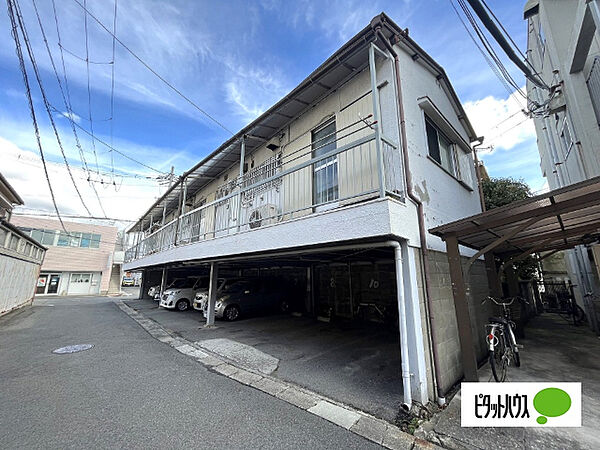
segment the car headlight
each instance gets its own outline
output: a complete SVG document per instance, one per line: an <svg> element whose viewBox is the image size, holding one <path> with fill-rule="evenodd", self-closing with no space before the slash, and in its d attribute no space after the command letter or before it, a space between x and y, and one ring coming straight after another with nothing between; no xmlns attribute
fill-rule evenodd
<svg viewBox="0 0 600 450"><path fill-rule="evenodd" d="M221 307L223 302L221 301L223 300L218 300L215 305L216 308L220 308Z"/></svg>

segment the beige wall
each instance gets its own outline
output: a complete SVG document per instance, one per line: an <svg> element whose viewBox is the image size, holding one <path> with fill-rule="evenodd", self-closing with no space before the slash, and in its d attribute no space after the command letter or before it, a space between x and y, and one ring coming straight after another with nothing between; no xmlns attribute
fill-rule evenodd
<svg viewBox="0 0 600 450"><path fill-rule="evenodd" d="M97 272L102 272L100 287L100 292L104 293L108 290L117 233L116 227L69 222L64 222L67 231L101 234L101 240L99 248L82 248L49 246L42 267L42 271ZM56 230L62 230L60 222L56 220L23 216L12 216L11 223L16 226L21 227Z"/></svg>
<svg viewBox="0 0 600 450"><path fill-rule="evenodd" d="M449 264L447 254L430 250L429 258L430 287L433 309L430 313L435 317L437 346L442 377L440 383L443 389L447 390L459 381L463 375L460 345L450 277ZM476 354L479 361L487 356L485 345L485 325L492 312L489 302L481 306L481 301L489 294L484 261L478 260L473 264L467 283L467 292ZM430 350L429 327L427 319L425 299L423 289L423 282L422 267L418 265L418 276L421 310L421 315L423 322L424 340ZM426 355L428 381L432 379L432 367L430 351ZM422 261L420 250L415 249L417 261ZM468 259L463 257L463 266ZM429 391L429 396L433 398L433 392ZM431 390L433 385L429 383Z"/></svg>

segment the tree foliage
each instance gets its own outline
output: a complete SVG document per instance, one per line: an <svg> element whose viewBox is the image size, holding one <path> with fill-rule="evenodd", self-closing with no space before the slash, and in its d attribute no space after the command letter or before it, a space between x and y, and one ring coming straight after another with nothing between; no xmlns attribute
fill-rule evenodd
<svg viewBox="0 0 600 450"><path fill-rule="evenodd" d="M518 201L528 198L532 195L530 188L522 179L517 180L513 178L508 177L506 178L492 178L482 180L482 187L486 208L488 210L503 206ZM537 264L535 260L532 255L512 265L521 279L530 279L536 276L537 270Z"/></svg>
<svg viewBox="0 0 600 450"><path fill-rule="evenodd" d="M503 206L514 202L528 198L532 195L529 186L521 179L517 180L509 177L505 178L492 178L482 180L482 186L486 208L488 210Z"/></svg>

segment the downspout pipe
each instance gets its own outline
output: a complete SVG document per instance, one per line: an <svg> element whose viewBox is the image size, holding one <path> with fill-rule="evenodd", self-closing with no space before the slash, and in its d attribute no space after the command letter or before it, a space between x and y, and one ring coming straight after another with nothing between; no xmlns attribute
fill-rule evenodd
<svg viewBox="0 0 600 450"><path fill-rule="evenodd" d="M405 296L403 275L404 271L401 244L397 241L390 241L386 243L394 249L395 270L396 274L397 294L401 355L401 368L403 384L403 406L408 412L412 405L412 396L411 377L409 351L406 310L406 301Z"/></svg>
<svg viewBox="0 0 600 450"><path fill-rule="evenodd" d="M436 345L438 341L437 337L435 317L433 313L433 305L430 286L430 277L428 265L428 258L429 258L426 235L426 229L423 203L414 193L412 186L412 179L409 162L404 106L403 105L402 88L400 76L400 65L398 55L388 40L381 31L382 24L378 23L373 25L376 35L385 46L394 59L395 69L395 78L400 119L400 123L401 141L400 146L402 154L404 173L408 197L416 204L419 229L419 233L421 252L423 263L424 289L429 315L429 326L432 342L432 352L438 405L443 406L446 402L445 393L440 384L442 378L440 370L439 357L439 353Z"/></svg>

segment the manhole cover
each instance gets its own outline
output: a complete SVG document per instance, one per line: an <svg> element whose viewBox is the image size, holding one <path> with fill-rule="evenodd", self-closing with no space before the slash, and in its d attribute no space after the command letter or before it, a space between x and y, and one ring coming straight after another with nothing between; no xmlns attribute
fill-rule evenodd
<svg viewBox="0 0 600 450"><path fill-rule="evenodd" d="M79 344L75 345L71 345L59 348L53 351L53 353L58 354L65 354L74 353L87 350L90 349L95 345L92 344Z"/></svg>

